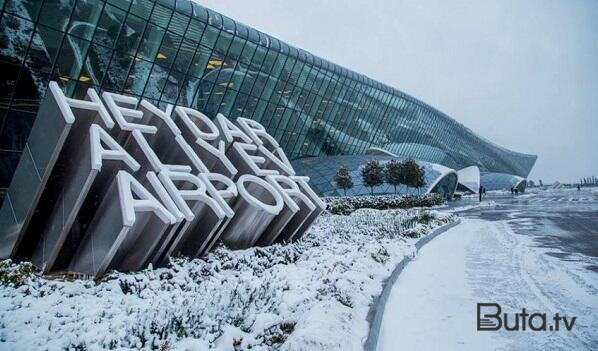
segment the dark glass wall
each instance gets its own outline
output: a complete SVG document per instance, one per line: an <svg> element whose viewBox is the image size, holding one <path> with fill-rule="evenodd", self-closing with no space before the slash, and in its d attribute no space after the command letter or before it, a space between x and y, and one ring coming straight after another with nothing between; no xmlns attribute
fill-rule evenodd
<svg viewBox="0 0 598 351"><path fill-rule="evenodd" d="M311 156L364 154L369 147L381 147L398 155L442 164L455 169L477 164L482 170L527 176L535 161L535 156L516 153L490 143L435 109L399 91L303 51L187 0L0 0L0 190L8 186L49 80L57 81L68 96L82 98L87 88L122 93L144 98L163 107L168 103L193 107L213 118L219 112L230 118L242 116L258 120L275 136L291 160Z"/></svg>

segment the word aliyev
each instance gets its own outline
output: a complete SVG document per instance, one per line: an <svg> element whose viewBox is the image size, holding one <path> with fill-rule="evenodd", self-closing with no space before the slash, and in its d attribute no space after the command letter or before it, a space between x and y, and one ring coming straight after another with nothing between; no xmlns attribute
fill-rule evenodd
<svg viewBox="0 0 598 351"><path fill-rule="evenodd" d="M67 98L55 82L50 82L48 93L42 104L0 213L0 257L30 260L45 272L64 271L99 277L110 269L131 271L162 264L175 255L194 257L207 253L219 239L234 249L290 241L300 238L326 206L308 185L309 178L297 175L279 144L259 122L239 117L233 122L219 113L214 121L193 108L168 105L165 112L144 99L104 92L101 97L92 89L87 90L87 100Z"/></svg>

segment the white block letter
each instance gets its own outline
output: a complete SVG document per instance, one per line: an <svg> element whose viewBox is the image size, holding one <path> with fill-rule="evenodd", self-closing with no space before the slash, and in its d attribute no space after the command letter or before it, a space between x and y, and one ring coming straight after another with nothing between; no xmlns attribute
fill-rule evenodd
<svg viewBox="0 0 598 351"><path fill-rule="evenodd" d="M161 219L165 223L173 224L176 223L176 218L140 183L131 175L128 172L120 170L117 175L117 180L123 224L126 226L133 226L136 220L135 212L144 212L151 211ZM135 200L133 193L139 198Z"/></svg>
<svg viewBox="0 0 598 351"><path fill-rule="evenodd" d="M99 125L93 124L90 127L91 164L92 162L91 168L100 171L102 166L102 159L113 160L119 160L124 162L132 171L136 171L140 169L140 164L102 128ZM102 143L108 147L106 150L102 145Z"/></svg>

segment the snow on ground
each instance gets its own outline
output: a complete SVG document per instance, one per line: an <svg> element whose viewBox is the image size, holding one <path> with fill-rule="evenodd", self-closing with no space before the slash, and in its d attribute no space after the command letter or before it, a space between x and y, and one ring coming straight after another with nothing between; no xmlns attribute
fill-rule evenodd
<svg viewBox="0 0 598 351"><path fill-rule="evenodd" d="M452 213L465 211L478 208L491 207L495 207L500 206L498 203L492 200L484 200L481 202L475 202L468 205L459 206L451 207L453 208L448 208L443 211L447 212ZM442 207L438 207L439 209Z"/></svg>
<svg viewBox="0 0 598 351"><path fill-rule="evenodd" d="M136 273L115 273L98 283L83 280L69 281L53 280L33 275L22 282L6 272L18 268L6 262L1 264L0 309L0 350L118 349L237 350L241 349L264 350L360 350L370 328L366 319L370 303L381 291L383 280L387 278L400 260L414 252L415 237L438 226L456 220L453 215L421 210L376 210L360 209L348 216L323 214L304 238L297 243L236 251L220 247L202 259L191 260L176 259L169 268L150 269Z"/></svg>
<svg viewBox="0 0 598 351"><path fill-rule="evenodd" d="M511 226L511 221L489 221L478 219L465 219L462 223L443 234L425 246L399 277L386 304L378 346L378 350L480 350L485 349L522 350L546 350L558 349L585 350L596 349L598 342L598 275L572 261L563 260L547 254L555 249L538 247L530 236L515 234ZM552 317L555 313L577 319L571 332L562 329L558 331L496 331L477 331L477 303L500 303L503 312L512 317L524 308L531 314L537 312L547 314L547 325L553 324ZM508 325L513 326L515 320L510 320ZM524 221L520 219L516 224L521 225Z"/></svg>

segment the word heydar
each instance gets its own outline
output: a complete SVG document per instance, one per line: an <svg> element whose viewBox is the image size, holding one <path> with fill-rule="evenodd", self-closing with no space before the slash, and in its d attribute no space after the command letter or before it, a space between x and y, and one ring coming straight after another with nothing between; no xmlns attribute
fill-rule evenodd
<svg viewBox="0 0 598 351"><path fill-rule="evenodd" d="M219 239L232 248L241 248L290 241L300 238L326 206L308 185L309 178L297 175L279 144L259 122L239 117L234 122L219 113L214 120L191 108L168 105L164 111L143 99L106 92L100 96L92 89L87 90L86 101L66 97L55 82L51 82L40 111L57 111L62 118L66 131L56 147L58 152L30 219L17 234L28 240L17 240L9 256L20 256L29 251L33 263L46 272L63 270L98 277L110 269L130 271L164 263L171 256L182 255L196 257L210 250ZM37 135L33 129L31 139Z"/></svg>

